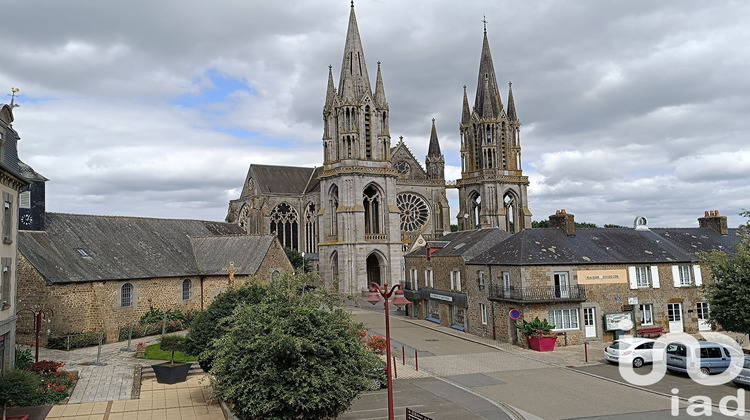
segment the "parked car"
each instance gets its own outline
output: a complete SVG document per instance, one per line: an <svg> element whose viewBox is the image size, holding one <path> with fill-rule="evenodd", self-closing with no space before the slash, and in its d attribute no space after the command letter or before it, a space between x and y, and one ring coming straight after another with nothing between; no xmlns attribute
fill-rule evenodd
<svg viewBox="0 0 750 420"><path fill-rule="evenodd" d="M604 353L606 360L612 363L620 363L621 359L631 364L637 369L647 363L652 363L655 361L662 361L664 349L664 344L648 338L634 337L635 338L619 339L614 341L605 348Z"/></svg>
<svg viewBox="0 0 750 420"><path fill-rule="evenodd" d="M370 390L373 391L388 387L387 386L387 367L385 361L379 360L376 366L372 368L365 374L370 380Z"/></svg>
<svg viewBox="0 0 750 420"><path fill-rule="evenodd" d="M739 386L750 387L750 355L745 355L743 359L743 366L731 366L732 371L739 371L738 375L731 381L735 384Z"/></svg>
<svg viewBox="0 0 750 420"><path fill-rule="evenodd" d="M679 342L675 342L669 343L666 347L666 367L668 370L686 373L689 368L698 368L701 375L707 376L711 374L715 374L720 373L728 369L731 363L731 352L729 348L719 343L703 341L700 341L695 344L687 344Z"/></svg>

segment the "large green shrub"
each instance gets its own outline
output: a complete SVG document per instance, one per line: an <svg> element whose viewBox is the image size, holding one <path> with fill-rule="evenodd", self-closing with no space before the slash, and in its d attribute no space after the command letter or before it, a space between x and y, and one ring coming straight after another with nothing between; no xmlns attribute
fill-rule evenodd
<svg viewBox="0 0 750 420"><path fill-rule="evenodd" d="M0 373L0 402L3 406L2 418L5 419L6 415L6 409L8 405L20 405L22 401L30 395L36 393L41 382L40 377L30 372L16 369L4 371Z"/></svg>
<svg viewBox="0 0 750 420"><path fill-rule="evenodd" d="M81 332L75 332L67 333L51 336L48 339L47 348L51 349L66 350L93 346L97 346L99 342L100 333L92 331L83 331ZM106 334L102 338L102 342L106 342Z"/></svg>
<svg viewBox="0 0 750 420"><path fill-rule="evenodd" d="M184 347L185 340L185 336L174 334L169 335L165 335L160 338L159 344L159 348L164 351L168 351L171 352L171 358L170 363L174 365L174 353L177 351L182 351Z"/></svg>

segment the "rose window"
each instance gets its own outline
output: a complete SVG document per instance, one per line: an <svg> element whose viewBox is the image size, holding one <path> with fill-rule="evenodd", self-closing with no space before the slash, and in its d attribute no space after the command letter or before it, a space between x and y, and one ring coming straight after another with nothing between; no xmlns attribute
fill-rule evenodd
<svg viewBox="0 0 750 420"><path fill-rule="evenodd" d="M429 206L423 198L415 194L409 193L403 193L396 196L396 203L400 211L401 230L407 232L412 232L421 230L427 222L429 215Z"/></svg>

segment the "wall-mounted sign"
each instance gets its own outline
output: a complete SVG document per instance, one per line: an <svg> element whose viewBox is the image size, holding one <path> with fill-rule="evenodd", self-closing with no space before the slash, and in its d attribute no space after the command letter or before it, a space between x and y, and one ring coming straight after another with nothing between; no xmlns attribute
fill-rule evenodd
<svg viewBox="0 0 750 420"><path fill-rule="evenodd" d="M601 284L624 283L628 283L627 272L625 269L618 269L616 270L578 270L577 273L578 284Z"/></svg>
<svg viewBox="0 0 750 420"><path fill-rule="evenodd" d="M631 312L621 312L619 313L614 313L604 314L604 318L605 330L609 331L616 330L628 331L632 329L634 325Z"/></svg>
<svg viewBox="0 0 750 420"><path fill-rule="evenodd" d="M638 303L638 298L636 297L629 297L628 300L628 304L631 305L637 305Z"/></svg>
<svg viewBox="0 0 750 420"><path fill-rule="evenodd" d="M452 300L454 299L450 296L447 296L434 293L430 293L430 298L450 302L454 301Z"/></svg>
<svg viewBox="0 0 750 420"><path fill-rule="evenodd" d="M509 317L514 320L519 318L521 315L520 311L516 309L513 309L509 311Z"/></svg>

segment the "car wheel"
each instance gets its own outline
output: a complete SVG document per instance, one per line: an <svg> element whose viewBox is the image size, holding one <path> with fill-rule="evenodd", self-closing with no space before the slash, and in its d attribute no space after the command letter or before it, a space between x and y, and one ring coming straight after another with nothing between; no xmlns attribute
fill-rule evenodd
<svg viewBox="0 0 750 420"><path fill-rule="evenodd" d="M710 371L709 368L705 367L701 367L700 370L700 374L702 377L706 377L710 375Z"/></svg>
<svg viewBox="0 0 750 420"><path fill-rule="evenodd" d="M644 361L642 358L638 357L634 359L632 363L634 368L639 368L643 366L644 362Z"/></svg>
<svg viewBox="0 0 750 420"><path fill-rule="evenodd" d="M379 379L372 379L371 382L370 386L370 390L375 391L381 389L381 383Z"/></svg>

